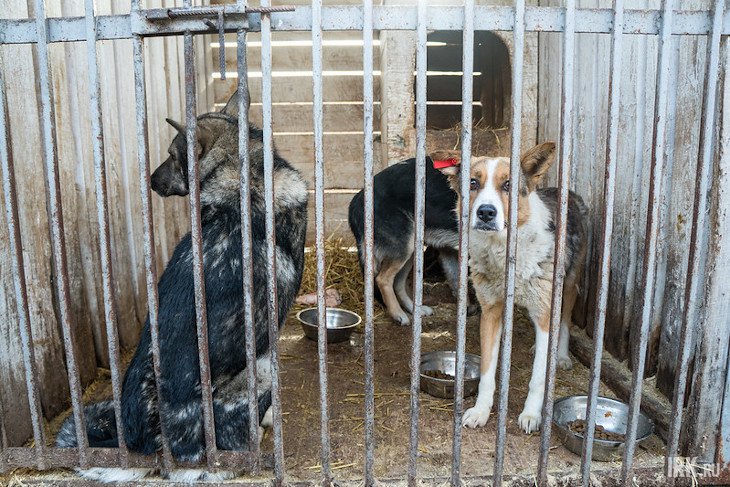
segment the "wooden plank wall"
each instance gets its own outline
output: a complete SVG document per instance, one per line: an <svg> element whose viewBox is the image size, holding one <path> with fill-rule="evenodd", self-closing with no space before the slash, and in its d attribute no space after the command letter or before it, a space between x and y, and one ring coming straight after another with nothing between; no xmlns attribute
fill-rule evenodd
<svg viewBox="0 0 730 487"><path fill-rule="evenodd" d="M97 367L108 367L102 296L90 124L88 113L89 92L85 43L52 44L50 48L58 146L69 275L72 317L82 382L87 385L96 375ZM53 284L50 247L35 72L35 48L27 45L0 46L0 69L4 71L10 118L10 135L15 165L31 322L44 413L50 418L68 406L69 397L60 326L57 319L56 300ZM98 43L111 228L115 297L121 343L124 348L135 347L146 310L140 195L135 130L135 112L131 40ZM10 444L18 445L31 434L19 334L4 211L0 218L0 392ZM163 121L166 116L182 120L184 98L182 38L148 39L145 45L150 146L150 164L152 171L164 158L174 130ZM189 229L187 203L183 198L162 200L153 193L155 240L159 270L165 264L179 238ZM84 16L84 0L69 0L62 2L47 2L47 16ZM33 0L0 0L0 9L5 17L34 17ZM96 1L98 15L127 13L130 2ZM207 111L213 105L205 74L198 81L198 111ZM148 0L143 6L155 7L182 5L182 0ZM208 73L210 56L204 52L196 57L203 73ZM199 50L209 49L208 42L198 41Z"/></svg>
<svg viewBox="0 0 730 487"><path fill-rule="evenodd" d="M347 223L347 211L350 200L363 186L363 113L362 34L358 32L336 32L328 31L323 33L323 87L325 195L325 236L343 237L349 243L353 240ZM302 172L310 187L314 189L314 146L312 112L313 89L311 72L312 68L311 32L272 32L272 61L272 107L274 142L280 154ZM251 95L251 121L261 127L262 120L260 59L260 33L250 33L248 43L249 87ZM378 99L380 80L379 48L376 37L374 50L375 130L374 164L376 173L384 167L380 155L380 105ZM221 107L235 91L237 83L235 76L222 82L218 74L218 44L214 41L212 49L214 90L217 106ZM226 60L228 73L236 75L236 36L230 33L226 38ZM311 193L307 242L314 242L314 197ZM299 5L310 4L308 0L282 1L271 2L275 5ZM358 0L328 0L325 5L346 4L361 4Z"/></svg>
<svg viewBox="0 0 730 487"><path fill-rule="evenodd" d="M682 313L699 137L699 129L705 61L705 38L697 36L674 39L671 88L674 98L675 117L669 120L668 137L675 142L667 149L660 213L660 231L656 286L646 376L653 376L660 391L671 397L678 349L678 336ZM618 164L609 298L606 331L606 349L620 360L629 360L640 321L639 305L647 203L652 130L654 126L654 101L657 55L656 38L649 36L625 36L624 44ZM595 235L600 223L606 150L608 87L610 35L577 34L574 89L575 121L573 134L575 151L571 174L571 188L578 192L591 207L591 227ZM540 34L539 78L552 80L540 85L538 139L558 139L560 124L561 34ZM595 265L587 265L576 315L591 336L597 275ZM577 6L587 8L611 8L609 0L580 0ZM627 3L626 8L660 8L660 1L635 0ZM709 1L693 0L682 3L682 9L706 9L711 7ZM589 262L597 259L598 241L590 239ZM562 5L561 1L545 0L540 5ZM556 180L556 169L551 171L552 185Z"/></svg>

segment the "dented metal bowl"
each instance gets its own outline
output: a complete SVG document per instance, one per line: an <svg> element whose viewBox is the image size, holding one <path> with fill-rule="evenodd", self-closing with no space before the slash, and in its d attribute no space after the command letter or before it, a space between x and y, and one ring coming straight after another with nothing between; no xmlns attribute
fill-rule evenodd
<svg viewBox="0 0 730 487"><path fill-rule="evenodd" d="M327 343L333 343L342 342L349 339L353 331L361 322L361 317L356 313L340 308L326 308ZM301 323L305 336L315 341L318 341L318 311L317 307L301 310L296 317Z"/></svg>
<svg viewBox="0 0 730 487"><path fill-rule="evenodd" d="M422 391L435 397L454 399L455 379L439 378L427 374L427 372L439 372L454 377L456 369L456 351L436 351L422 354L420 368L420 386ZM465 369L463 398L474 395L478 390L480 374L480 356L465 353Z"/></svg>
<svg viewBox="0 0 730 487"><path fill-rule="evenodd" d="M572 431L569 426L572 421L586 419L586 413L587 395L576 395L562 398L554 402L553 417L556 434L563 444L572 452L581 455L584 435ZM596 408L596 424L602 426L606 431L622 435L626 435L628 420L628 405L620 401L604 397L598 397ZM625 447L625 441L615 441L595 438L591 459L599 461L615 461L622 457ZM641 443L652 435L654 426L650 418L643 413L640 413L637 430L637 444Z"/></svg>

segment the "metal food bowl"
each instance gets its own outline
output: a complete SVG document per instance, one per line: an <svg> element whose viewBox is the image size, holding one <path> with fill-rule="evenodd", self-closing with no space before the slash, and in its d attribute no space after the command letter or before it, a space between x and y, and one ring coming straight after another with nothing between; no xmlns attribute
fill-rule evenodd
<svg viewBox="0 0 730 487"><path fill-rule="evenodd" d="M452 351L436 351L422 354L420 366L420 387L422 391L435 397L453 399L454 395L455 379L437 378L424 373L434 371L454 376L456 368L456 353ZM477 392L480 378L480 357L466 352L465 356L464 397L472 396Z"/></svg>
<svg viewBox="0 0 730 487"><path fill-rule="evenodd" d="M358 314L344 309L336 308L326 308L326 331L328 343L335 343L349 340L350 336L355 328L361 323L361 318ZM301 310L296 317L301 323L305 336L315 341L318 341L318 307Z"/></svg>
<svg viewBox="0 0 730 487"><path fill-rule="evenodd" d="M583 434L572 431L568 425L574 420L586 420L586 413L587 395L563 397L554 403L553 422L556 428L557 435L565 446L574 453L581 455L583 443ZM628 405L616 400L604 397L598 397L596 408L596 425L600 425L608 432L625 435L627 431L628 415ZM599 461L615 461L622 457L625 446L625 441L617 441L595 438L591 459ZM637 444L641 443L652 435L654 425L650 418L641 412L638 419L637 436Z"/></svg>

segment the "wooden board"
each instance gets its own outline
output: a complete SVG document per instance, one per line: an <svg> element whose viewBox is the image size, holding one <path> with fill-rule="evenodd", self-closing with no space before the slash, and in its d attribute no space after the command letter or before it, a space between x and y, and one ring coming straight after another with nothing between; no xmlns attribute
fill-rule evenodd
<svg viewBox="0 0 730 487"><path fill-rule="evenodd" d="M311 132L313 128L313 104L277 104L272 106L273 128L274 132ZM323 129L327 132L363 132L363 104L341 104L325 103L323 107ZM249 113L250 121L260 127L262 126L262 107L259 103L252 106ZM374 130L378 131L380 120L380 105L374 105Z"/></svg>
<svg viewBox="0 0 730 487"><path fill-rule="evenodd" d="M285 77L273 77L272 82L272 102L313 102L312 76L287 76ZM323 76L323 91L324 101L361 101L363 90L362 75L351 75L347 76ZM216 79L214 83L215 99L217 103L227 101L237 88L237 78L230 78L224 81ZM261 78L250 78L249 83L250 94L252 102L261 101ZM377 94L380 84L380 78L376 75L373 80L374 89Z"/></svg>
<svg viewBox="0 0 730 487"><path fill-rule="evenodd" d="M342 238L349 242L354 242L354 238L350 231L348 221L348 210L350 202L357 190L351 191L326 191L324 197L325 221L325 229L324 234L326 238ZM316 235L314 193L310 193L308 205L308 218L307 235L306 239L307 245L313 245L315 241Z"/></svg>

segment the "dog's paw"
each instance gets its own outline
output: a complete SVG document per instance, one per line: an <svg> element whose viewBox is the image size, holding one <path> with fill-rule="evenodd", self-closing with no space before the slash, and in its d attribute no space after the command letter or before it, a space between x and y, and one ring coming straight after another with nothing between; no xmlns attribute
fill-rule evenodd
<svg viewBox="0 0 730 487"><path fill-rule="evenodd" d="M541 421L541 415L538 411L537 413L530 411L525 410L518 416L518 422L521 428L525 433L529 434L537 431L540 429Z"/></svg>
<svg viewBox="0 0 730 487"><path fill-rule="evenodd" d="M410 324L410 319L406 313L402 311L402 313L395 315L392 316L392 317L396 324L403 326L409 326Z"/></svg>
<svg viewBox="0 0 730 487"><path fill-rule="evenodd" d="M574 367L572 361L569 356L565 356L567 357L558 357L557 365L559 369L564 370L570 370Z"/></svg>
<svg viewBox="0 0 730 487"><path fill-rule="evenodd" d="M422 305L421 308L421 315L424 316L431 316L433 313L434 312L432 308L428 306L424 305Z"/></svg>
<svg viewBox="0 0 730 487"><path fill-rule="evenodd" d="M480 408L476 407L469 408L464 414L462 421L462 426L464 427L475 428L484 426L487 422L489 418L491 408Z"/></svg>

